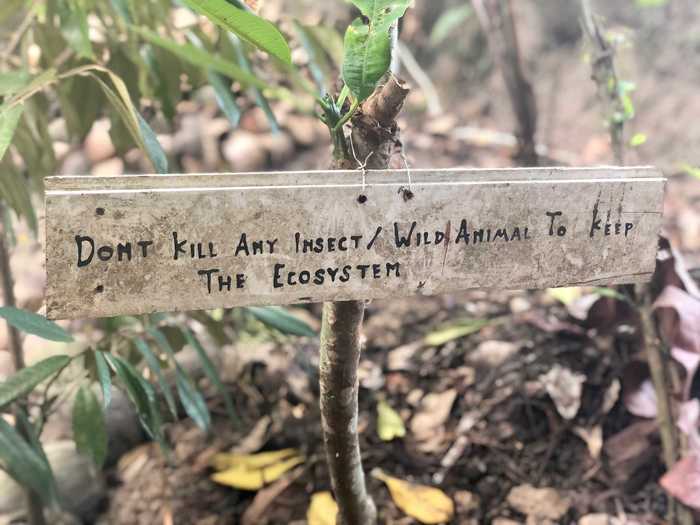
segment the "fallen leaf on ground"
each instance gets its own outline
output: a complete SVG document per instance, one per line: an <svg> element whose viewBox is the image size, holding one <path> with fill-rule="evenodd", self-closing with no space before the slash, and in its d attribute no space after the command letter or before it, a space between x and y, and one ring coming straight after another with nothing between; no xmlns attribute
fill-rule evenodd
<svg viewBox="0 0 700 525"><path fill-rule="evenodd" d="M377 426L379 438L385 441L391 441L398 437L404 437L406 433L406 429L403 421L399 414L384 400L380 400L377 404Z"/></svg>
<svg viewBox="0 0 700 525"><path fill-rule="evenodd" d="M551 297L555 299L565 305L567 305L580 298L584 294L585 289L580 287L562 287L558 288L550 288L545 291Z"/></svg>
<svg viewBox="0 0 700 525"><path fill-rule="evenodd" d="M268 486L257 492L253 500L244 513L241 520L241 525L257 525L264 522L264 517L272 502L281 494L295 481L304 473L305 467L298 467Z"/></svg>
<svg viewBox="0 0 700 525"><path fill-rule="evenodd" d="M310 505L307 511L307 519L308 525L336 525L336 520L338 508L337 504L329 491L325 491L316 493L312 495Z"/></svg>
<svg viewBox="0 0 700 525"><path fill-rule="evenodd" d="M581 405L581 396L584 383L586 379L585 375L574 372L555 363L549 372L540 376L539 380L544 386L547 392L554 402L558 412L565 419L569 420L575 417Z"/></svg>
<svg viewBox="0 0 700 525"><path fill-rule="evenodd" d="M480 343L475 350L467 354L466 358L468 362L479 365L487 366L491 368L496 368L505 362L513 355L518 352L519 346L511 342L505 341L490 340Z"/></svg>
<svg viewBox="0 0 700 525"><path fill-rule="evenodd" d="M262 452L254 454L224 453L218 453L212 457L211 464L215 470L220 471L239 466L244 466L248 468L261 468L291 457L299 455L298 451L292 448L282 449L283 450Z"/></svg>
<svg viewBox="0 0 700 525"><path fill-rule="evenodd" d="M578 525L621 525L628 522L626 520L624 521L618 518L607 514L601 513L594 514L589 514L583 517L578 521Z"/></svg>
<svg viewBox="0 0 700 525"><path fill-rule="evenodd" d="M455 325L446 326L433 331L426 335L424 341L427 346L440 346L448 342L477 332L492 322L490 320L478 319L468 321Z"/></svg>
<svg viewBox="0 0 700 525"><path fill-rule="evenodd" d="M454 513L454 502L442 491L433 487L415 484L390 476L378 469L373 469L372 475L386 484L394 502L403 512L424 524L438 524L450 521Z"/></svg>
<svg viewBox="0 0 700 525"><path fill-rule="evenodd" d="M591 428L579 427L574 427L574 433L582 439L586 444L591 457L596 460L600 458L603 445L603 433L601 425L598 425Z"/></svg>
<svg viewBox="0 0 700 525"><path fill-rule="evenodd" d="M278 479L292 468L304 462L304 458L294 449L285 449L280 451L266 452L255 454L217 454L212 461L212 465L219 471L211 476L212 480L217 483L243 490L257 490Z"/></svg>
<svg viewBox="0 0 700 525"><path fill-rule="evenodd" d="M536 488L528 484L513 487L507 497L507 501L512 508L532 518L557 520L563 517L568 511L570 507L570 501L556 490L552 488Z"/></svg>
<svg viewBox="0 0 700 525"><path fill-rule="evenodd" d="M659 322L659 331L670 346L693 352L700 353L700 300L681 289L673 286L667 286L656 300L653 306Z"/></svg>
<svg viewBox="0 0 700 525"><path fill-rule="evenodd" d="M663 488L671 495L686 505L695 509L700 509L700 455L692 454L683 458L679 461L661 478L660 483Z"/></svg>
<svg viewBox="0 0 700 525"><path fill-rule="evenodd" d="M457 395L457 391L453 388L441 393L430 393L423 397L420 407L417 412L413 417L410 425L411 431L419 441L428 438L435 433L437 429L443 425L447 420Z"/></svg>
<svg viewBox="0 0 700 525"><path fill-rule="evenodd" d="M265 416L258 420L247 436L244 437L236 446L231 449L231 453L237 453L241 454L254 452L260 449L265 442L268 429L272 421L269 416Z"/></svg>

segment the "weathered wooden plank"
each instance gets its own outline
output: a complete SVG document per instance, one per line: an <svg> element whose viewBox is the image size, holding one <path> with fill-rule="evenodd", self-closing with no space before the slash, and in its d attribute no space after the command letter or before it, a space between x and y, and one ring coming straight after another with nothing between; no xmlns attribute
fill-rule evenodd
<svg viewBox="0 0 700 525"><path fill-rule="evenodd" d="M223 307L447 293L470 288L530 288L643 281L653 271L665 179L653 168L545 168L502 170L411 170L409 183L407 171L355 172L315 172L113 177L48 177L46 205L47 311L50 318L75 318Z"/></svg>

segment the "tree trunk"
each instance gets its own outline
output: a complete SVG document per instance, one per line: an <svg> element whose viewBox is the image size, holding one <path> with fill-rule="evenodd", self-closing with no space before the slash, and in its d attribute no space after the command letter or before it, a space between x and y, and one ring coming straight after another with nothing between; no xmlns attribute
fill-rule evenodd
<svg viewBox="0 0 700 525"><path fill-rule="evenodd" d="M324 440L332 484L339 508L338 525L374 525L377 520L376 506L367 492L361 458L358 431L358 397L359 387L357 373L361 351L360 335L364 311L364 301L325 302L323 309L320 355L320 402ZM400 145L397 126L395 120L408 93L404 83L390 75L386 84L377 88L374 94L364 103L352 120L352 145L350 149L336 146L333 164L333 169L356 169L359 161L369 169L384 169L388 167L391 156ZM355 158L347 158L354 154Z"/></svg>

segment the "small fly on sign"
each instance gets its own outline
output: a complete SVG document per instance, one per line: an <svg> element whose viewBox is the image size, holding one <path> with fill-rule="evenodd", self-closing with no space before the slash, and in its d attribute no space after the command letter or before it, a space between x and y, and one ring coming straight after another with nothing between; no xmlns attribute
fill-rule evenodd
<svg viewBox="0 0 700 525"><path fill-rule="evenodd" d="M649 278L654 268L665 180L654 168L542 168L494 170L413 170L379 171L366 173L335 171L201 175L90 177L48 177L46 203L47 310L49 318L75 318L255 305L265 305L439 294L474 288L514 289L641 282Z"/></svg>

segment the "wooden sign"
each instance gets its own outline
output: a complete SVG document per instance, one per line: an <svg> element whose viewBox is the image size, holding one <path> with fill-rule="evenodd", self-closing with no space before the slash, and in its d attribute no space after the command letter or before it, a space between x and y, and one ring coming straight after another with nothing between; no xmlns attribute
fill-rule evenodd
<svg viewBox="0 0 700 525"><path fill-rule="evenodd" d="M359 172L306 172L160 176L56 177L47 178L46 219L47 314L51 318L76 318L252 305L267 305L449 293L472 288L516 289L639 282L648 279L654 268L665 178L653 168L606 168L584 169L543 168L498 170L431 170Z"/></svg>

